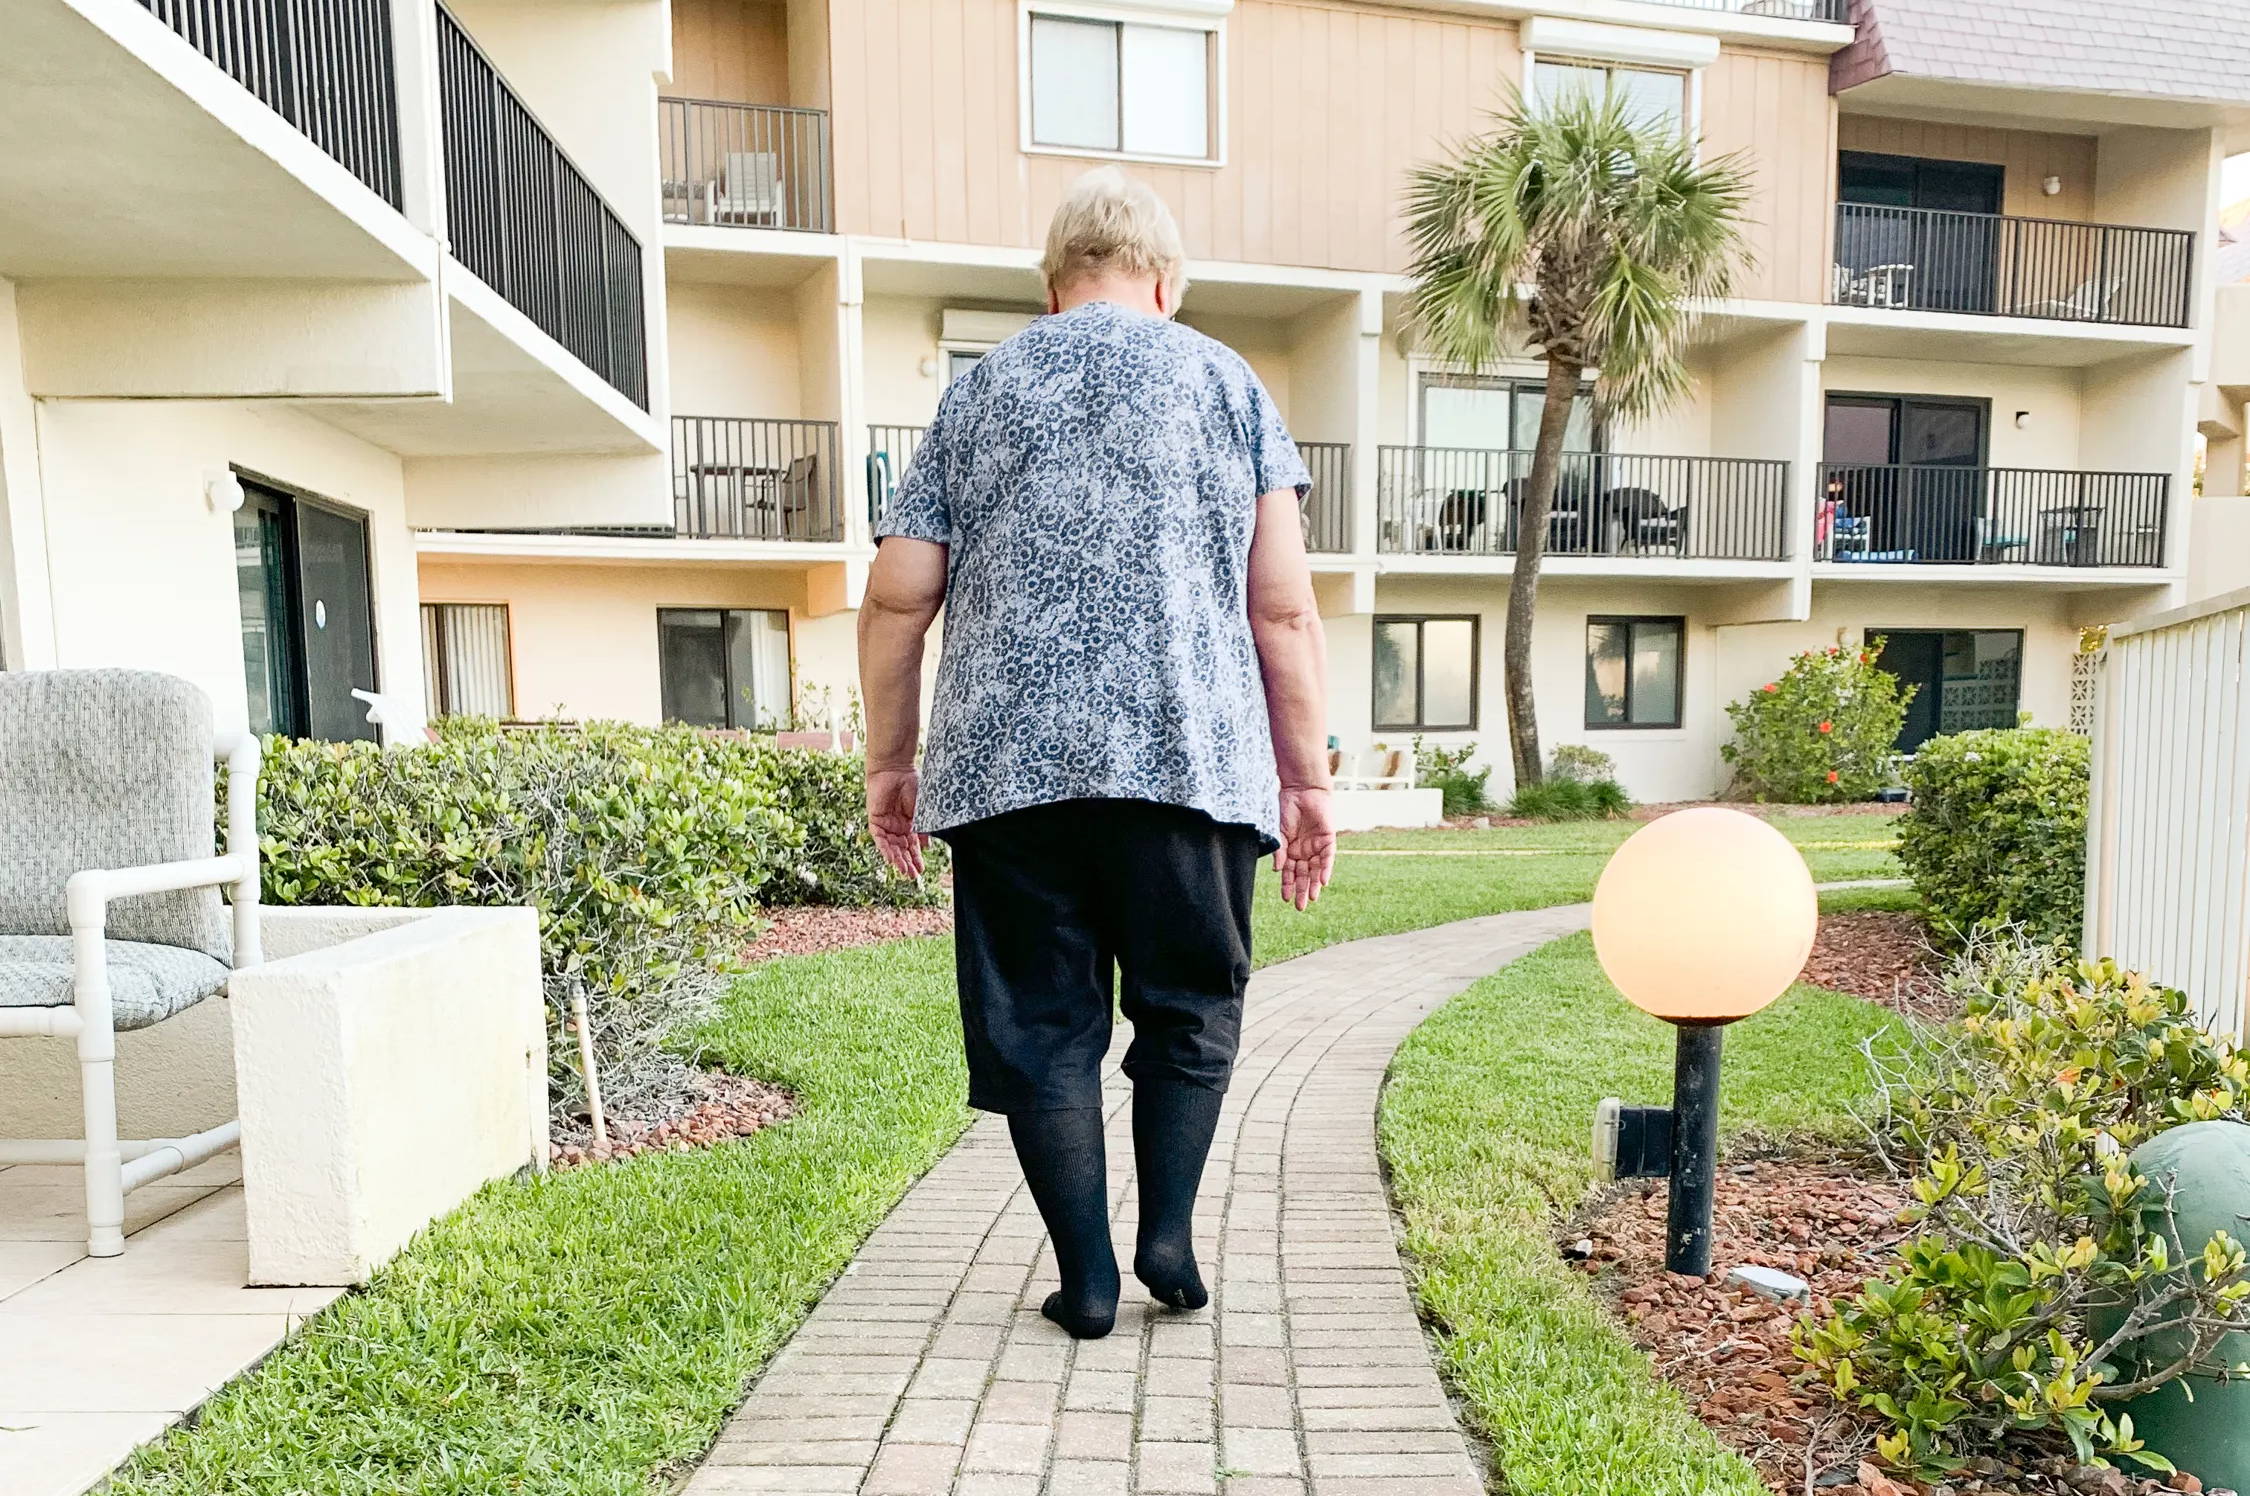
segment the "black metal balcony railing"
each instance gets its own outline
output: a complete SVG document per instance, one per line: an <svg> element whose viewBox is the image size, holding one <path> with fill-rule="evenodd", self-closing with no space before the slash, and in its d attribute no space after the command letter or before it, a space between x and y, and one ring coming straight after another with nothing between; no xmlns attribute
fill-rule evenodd
<svg viewBox="0 0 2250 1496"><path fill-rule="evenodd" d="M147 9L394 207L401 205L400 155L390 0L140 0Z"/></svg>
<svg viewBox="0 0 2250 1496"><path fill-rule="evenodd" d="M2093 472L1935 465L1827 464L1820 466L1822 492L1814 529L1814 555L1822 561L1856 564L2021 564L2082 567L2159 566L2163 560L2170 476L2161 473Z"/></svg>
<svg viewBox="0 0 2250 1496"><path fill-rule="evenodd" d="M1844 24L1849 22L1850 0L1656 0L1665 5L1751 16Z"/></svg>
<svg viewBox="0 0 2250 1496"><path fill-rule="evenodd" d="M449 238L453 256L606 381L644 409L648 402L641 245L450 13L440 6L437 13L439 75Z"/></svg>
<svg viewBox="0 0 2250 1496"><path fill-rule="evenodd" d="M1316 553L1345 553L1352 549L1351 523L1352 461L1350 442L1298 442L1299 451L1314 481L1303 505L1306 550Z"/></svg>
<svg viewBox="0 0 2250 1496"><path fill-rule="evenodd" d="M870 524L879 520L890 497L904 476L927 427L920 425L871 424L869 428L869 454L867 460L867 495Z"/></svg>
<svg viewBox="0 0 2250 1496"><path fill-rule="evenodd" d="M1786 559L1787 462L1777 460L1594 453L1566 453L1546 537L1547 554L1561 556L1624 556L1757 561ZM1522 501L1533 459L1532 452L1385 445L1378 454L1378 549L1387 553L1486 556L1512 554L1517 547Z"/></svg>
<svg viewBox="0 0 2250 1496"><path fill-rule="evenodd" d="M692 537L835 542L844 536L837 478L841 452L838 424L829 421L677 416L671 421L676 533Z"/></svg>
<svg viewBox="0 0 2250 1496"><path fill-rule="evenodd" d="M1844 305L2119 324L2186 327L2189 317L2195 234L2185 231L1840 202L1837 207L1835 262L1829 300Z"/></svg>
<svg viewBox="0 0 2250 1496"><path fill-rule="evenodd" d="M663 213L669 222L827 232L832 224L827 113L818 110L667 97L659 101Z"/></svg>

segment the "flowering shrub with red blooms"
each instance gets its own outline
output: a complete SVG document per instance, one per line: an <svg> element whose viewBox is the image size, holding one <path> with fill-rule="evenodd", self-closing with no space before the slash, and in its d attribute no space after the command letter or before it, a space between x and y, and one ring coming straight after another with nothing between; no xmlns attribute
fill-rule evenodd
<svg viewBox="0 0 2250 1496"><path fill-rule="evenodd" d="M1798 653L1782 676L1727 707L1735 737L1721 752L1735 770L1735 793L1754 799L1792 803L1846 802L1868 799L1889 780L1888 760L1913 690L1877 665L1882 645L1879 640L1863 649L1832 647Z"/></svg>

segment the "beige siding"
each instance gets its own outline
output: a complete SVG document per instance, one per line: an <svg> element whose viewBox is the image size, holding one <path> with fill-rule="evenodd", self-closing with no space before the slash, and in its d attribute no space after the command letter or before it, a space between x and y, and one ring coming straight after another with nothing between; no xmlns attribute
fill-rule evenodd
<svg viewBox="0 0 2250 1496"><path fill-rule="evenodd" d="M1748 239L1755 263L1738 281L1738 294L1749 298L1800 301L1822 300L1829 258L1835 127L1824 58L1728 50L1705 73L1702 84L1702 142L1707 157L1742 152L1752 173Z"/></svg>
<svg viewBox="0 0 2250 1496"><path fill-rule="evenodd" d="M672 0L675 66L669 96L761 104L793 104L786 6L779 0Z"/></svg>
<svg viewBox="0 0 2250 1496"><path fill-rule="evenodd" d="M1134 164L1173 204L1194 257L1367 270L1402 266L1393 212L1406 167L1477 128L1521 68L1512 24L1269 0L1243 0L1226 23L1226 165L1217 167ZM1090 164L1086 158L1022 153L1018 110L1017 9L1012 0L835 0L831 7L839 225L849 232L986 244L1033 245L1063 187Z"/></svg>
<svg viewBox="0 0 2250 1496"><path fill-rule="evenodd" d="M2097 142L2090 136L1977 127L1862 115L1843 115L1838 124L1839 149L1996 164L2004 168L2003 211L2009 215L2086 221L2093 218ZM2041 182L2050 175L2060 178L2061 191L2051 198L2042 192Z"/></svg>

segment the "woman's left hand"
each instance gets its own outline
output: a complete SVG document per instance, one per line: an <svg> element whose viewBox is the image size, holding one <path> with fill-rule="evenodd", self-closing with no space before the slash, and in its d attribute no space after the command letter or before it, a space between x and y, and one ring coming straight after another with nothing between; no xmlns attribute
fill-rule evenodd
<svg viewBox="0 0 2250 1496"><path fill-rule="evenodd" d="M884 860L902 877L920 881L924 866L922 853L930 838L913 830L918 794L918 772L911 768L898 770L870 770L866 776L866 793L870 831Z"/></svg>

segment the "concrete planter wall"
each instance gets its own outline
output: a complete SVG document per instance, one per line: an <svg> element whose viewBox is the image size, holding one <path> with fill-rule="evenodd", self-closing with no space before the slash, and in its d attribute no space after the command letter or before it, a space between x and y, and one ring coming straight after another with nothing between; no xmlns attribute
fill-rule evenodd
<svg viewBox="0 0 2250 1496"><path fill-rule="evenodd" d="M122 1123L131 1136L178 1136L241 1115L252 1281L263 1284L334 1285L361 1283L419 1228L493 1178L544 1164L547 1156L546 1021L539 975L536 915L528 908L425 910L265 907L260 914L267 964L235 974L230 992L153 1028L119 1035L118 1082ZM0 1136L76 1137L82 1124L74 1050L63 1040L12 1040L0 1047Z"/></svg>
<svg viewBox="0 0 2250 1496"><path fill-rule="evenodd" d="M493 1178L544 1164L547 1154L546 1018L539 976L536 915L529 908L429 910L274 909L267 912L268 963L238 974L232 985L234 1070L241 1113L251 1282L263 1286L361 1283L427 1222Z"/></svg>
<svg viewBox="0 0 2250 1496"><path fill-rule="evenodd" d="M1334 829L1342 831L1431 826L1443 824L1442 792L1436 789L1338 789L1331 796Z"/></svg>

